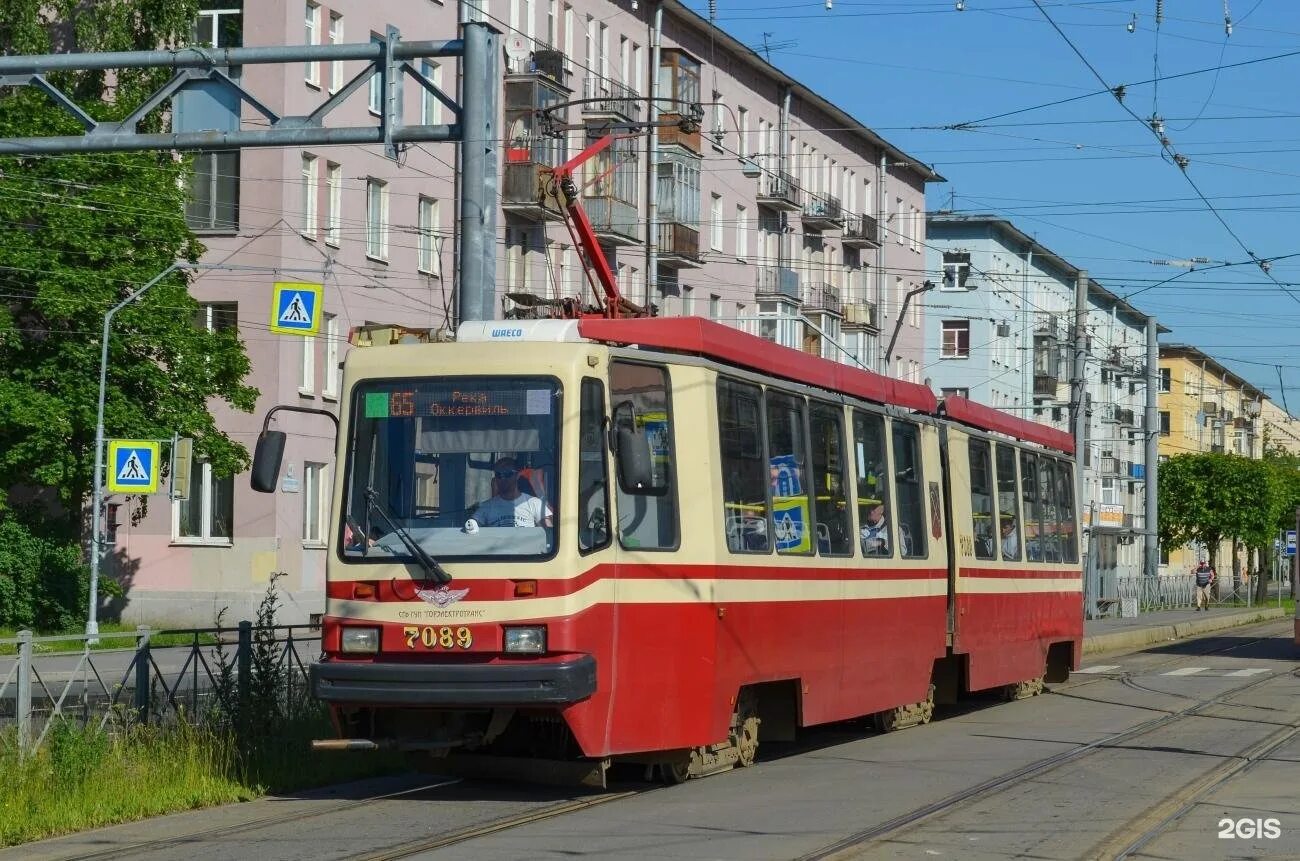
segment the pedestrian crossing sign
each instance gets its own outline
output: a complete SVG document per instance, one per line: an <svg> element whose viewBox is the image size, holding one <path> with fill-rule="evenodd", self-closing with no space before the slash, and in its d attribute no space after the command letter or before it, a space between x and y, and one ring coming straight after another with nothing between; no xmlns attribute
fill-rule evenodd
<svg viewBox="0 0 1300 861"><path fill-rule="evenodd" d="M319 332L322 313L322 284L297 282L275 282L274 287L270 326L271 332L279 334L313 335Z"/></svg>
<svg viewBox="0 0 1300 861"><path fill-rule="evenodd" d="M129 440L108 440L108 460L109 470L107 486L110 493L152 494L157 492L159 483L160 444L155 441Z"/></svg>

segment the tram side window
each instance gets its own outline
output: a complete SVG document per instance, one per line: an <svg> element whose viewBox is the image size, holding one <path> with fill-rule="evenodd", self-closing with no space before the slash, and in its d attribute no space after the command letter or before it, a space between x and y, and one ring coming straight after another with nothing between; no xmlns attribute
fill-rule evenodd
<svg viewBox="0 0 1300 861"><path fill-rule="evenodd" d="M772 498L773 544L779 554L804 554L813 552L808 491L807 438L805 427L805 407L803 399L769 390L766 400L769 482Z"/></svg>
<svg viewBox="0 0 1300 861"><path fill-rule="evenodd" d="M894 471L897 502L895 518L898 524L901 555L905 557L923 557L927 555L924 488L919 439L919 429L916 424L895 420L892 425L892 434L894 454Z"/></svg>
<svg viewBox="0 0 1300 861"><path fill-rule="evenodd" d="M762 392L759 387L720 378L717 383L717 393L725 536L730 552L769 552L771 535L767 486L769 474L764 462L762 432Z"/></svg>
<svg viewBox="0 0 1300 861"><path fill-rule="evenodd" d="M812 445L812 475L817 547L819 553L833 555L850 555L852 551L852 532L847 499L842 410L834 406L813 402L810 411L810 425Z"/></svg>
<svg viewBox="0 0 1300 861"><path fill-rule="evenodd" d="M891 521L886 515L890 502L884 420L881 416L862 412L854 412L854 429L858 518L858 526L862 551L865 556L893 556L893 547Z"/></svg>
<svg viewBox="0 0 1300 861"><path fill-rule="evenodd" d="M619 540L628 549L674 549L678 543L677 510L673 460L674 456L671 402L667 370L661 367L618 361L611 363L610 374L611 413L615 422L630 422L647 436L652 460L654 493L631 493L618 481L616 496Z"/></svg>
<svg viewBox="0 0 1300 861"><path fill-rule="evenodd" d="M1055 460L1041 454L1038 459L1039 465L1039 499L1043 538L1043 561L1057 563L1062 561L1058 532L1059 528L1057 497L1055 485Z"/></svg>
<svg viewBox="0 0 1300 861"><path fill-rule="evenodd" d="M1007 445L999 444L994 447L997 472L999 522L999 539L1003 561L1019 561L1021 557L1021 528L1017 487L1016 456L1015 449Z"/></svg>
<svg viewBox="0 0 1300 861"><path fill-rule="evenodd" d="M987 440L971 438L968 442L972 521L974 540L974 552L977 559L994 560L997 554L996 546L998 539L994 525L990 445Z"/></svg>
<svg viewBox="0 0 1300 861"><path fill-rule="evenodd" d="M1041 516L1038 494L1038 480L1037 457L1032 453L1021 451L1020 456L1022 499L1024 515L1025 552L1027 561L1043 561L1042 533L1040 520Z"/></svg>
<svg viewBox="0 0 1300 861"><path fill-rule="evenodd" d="M1058 521L1059 525L1058 536L1063 562L1078 563L1078 554L1076 536L1074 493L1074 470L1068 462L1056 461L1056 484Z"/></svg>
<svg viewBox="0 0 1300 861"><path fill-rule="evenodd" d="M578 544L580 551L590 551L607 545L610 539L608 520L609 507L607 470L605 456L604 436L605 422L604 387L600 380L585 377L582 382L579 428L578 503Z"/></svg>

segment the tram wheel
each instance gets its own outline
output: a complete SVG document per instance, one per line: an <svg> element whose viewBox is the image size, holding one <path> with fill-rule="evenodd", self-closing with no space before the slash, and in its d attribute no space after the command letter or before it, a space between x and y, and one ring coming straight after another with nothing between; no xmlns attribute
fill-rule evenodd
<svg viewBox="0 0 1300 861"><path fill-rule="evenodd" d="M756 760L759 741L758 737L760 721L757 711L757 697L751 689L741 693L737 700L736 711L733 717L733 725L731 733L731 742L737 752L737 764L742 767L752 766Z"/></svg>

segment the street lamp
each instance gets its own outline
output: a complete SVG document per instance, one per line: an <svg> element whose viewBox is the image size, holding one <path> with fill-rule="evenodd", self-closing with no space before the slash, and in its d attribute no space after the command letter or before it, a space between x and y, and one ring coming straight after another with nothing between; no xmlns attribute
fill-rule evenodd
<svg viewBox="0 0 1300 861"><path fill-rule="evenodd" d="M893 350L900 332L910 300L915 296L933 289L937 286L932 281L926 280L921 287L915 288L906 293L902 302L892 335L885 353L886 374L888 370L889 357L893 354Z"/></svg>

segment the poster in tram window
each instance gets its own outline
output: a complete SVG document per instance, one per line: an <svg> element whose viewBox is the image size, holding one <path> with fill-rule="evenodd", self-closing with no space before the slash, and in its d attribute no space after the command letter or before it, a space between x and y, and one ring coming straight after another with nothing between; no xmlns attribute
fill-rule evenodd
<svg viewBox="0 0 1300 861"><path fill-rule="evenodd" d="M811 542L808 526L810 520L807 499L802 496L787 498L773 495L773 516L776 551L788 553L802 553L811 551Z"/></svg>
<svg viewBox="0 0 1300 861"><path fill-rule="evenodd" d="M656 484L663 486L668 484L670 445L668 421L666 412L649 412L636 415L636 421L645 432L652 459Z"/></svg>
<svg viewBox="0 0 1300 861"><path fill-rule="evenodd" d="M770 458L770 468L773 497L796 496L802 494L802 482L798 465L794 455L777 455Z"/></svg>

